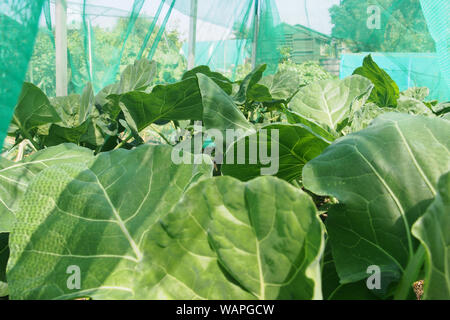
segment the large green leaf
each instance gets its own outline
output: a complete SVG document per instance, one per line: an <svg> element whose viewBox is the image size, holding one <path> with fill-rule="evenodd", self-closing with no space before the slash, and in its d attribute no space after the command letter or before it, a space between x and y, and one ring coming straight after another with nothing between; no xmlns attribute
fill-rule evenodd
<svg viewBox="0 0 450 320"><path fill-rule="evenodd" d="M71 94L67 96L62 96L51 98L50 101L54 108L58 113L62 122L58 123L66 127L70 127L77 126L80 122L81 96L77 94Z"/></svg>
<svg viewBox="0 0 450 320"><path fill-rule="evenodd" d="M419 239L426 250L426 268L427 266L426 278L424 282L424 299L429 299L450 300L450 203L450 172L440 178L438 186L438 193L435 199L424 215L417 220L412 229L413 234Z"/></svg>
<svg viewBox="0 0 450 320"><path fill-rule="evenodd" d="M404 97L400 97L397 101L397 106L396 111L399 112L412 114L423 115L433 116L433 114L432 110L427 107L423 102L413 98Z"/></svg>
<svg viewBox="0 0 450 320"><path fill-rule="evenodd" d="M320 124L325 128L332 132L336 131L341 123L348 117L351 111L356 111L366 100L370 91L373 86L369 79L359 76L353 76L340 80L331 79L318 81L301 88L292 99L289 105L290 109L306 119L314 121Z"/></svg>
<svg viewBox="0 0 450 320"><path fill-rule="evenodd" d="M17 208L17 203L16 194L20 192L21 194L25 191L29 179L26 179L27 182L22 184L20 181L16 181L15 178L17 178L15 174L12 175L12 177L8 174L9 168L13 167L15 163L11 161L4 158L0 157L0 224L0 232L8 232L11 230L15 217L14 213ZM21 174L17 176L21 179Z"/></svg>
<svg viewBox="0 0 450 320"><path fill-rule="evenodd" d="M111 104L109 99L107 97L111 95L115 95L119 94L119 83L117 82L115 83L107 86L100 90L95 97L95 103L96 107L100 107L103 111L110 111L111 113L120 112L120 108L119 108L118 104L114 103L115 104Z"/></svg>
<svg viewBox="0 0 450 320"><path fill-rule="evenodd" d="M64 128L71 128L79 126L86 122L86 121L91 114L93 110L94 106L94 99L95 101L92 85L90 82L85 87L81 96L77 94L71 94L67 96L62 96L51 98L50 101L54 108L58 113L60 117L61 121L57 125Z"/></svg>
<svg viewBox="0 0 450 320"><path fill-rule="evenodd" d="M170 160L171 148L166 146L142 146L132 151L120 150L102 154L88 166L57 166L42 172L29 188L23 207L28 209L20 212L21 218L10 239L11 253L8 269L10 298L70 298L89 296L95 299L131 298L140 299L228 299L281 298L308 299L321 297L319 262L323 246L323 231L313 203L306 194L282 181L267 177L245 183L226 177L207 179L187 190L182 198L183 192L201 173L211 175L211 165L205 165L200 169L192 165L174 165ZM81 272L81 288L73 291L67 288L67 267L77 265Z"/></svg>
<svg viewBox="0 0 450 320"><path fill-rule="evenodd" d="M45 146L53 146L65 143L73 143L79 145L86 146L94 149L103 144L107 134L114 135L118 133L113 130L117 129L115 119L120 111L120 109L117 105L117 110L108 110L109 105L99 105L95 109L94 104L95 100L93 92L92 85L88 82L81 96L75 94L63 97L55 97L51 101L61 118L61 122L51 124L46 133L42 133L41 140Z"/></svg>
<svg viewBox="0 0 450 320"><path fill-rule="evenodd" d="M259 83L267 87L273 99L280 100L287 100L291 98L295 94L299 88L300 84L300 76L295 71L291 71L280 71L273 75L269 75L262 78Z"/></svg>
<svg viewBox="0 0 450 320"><path fill-rule="evenodd" d="M78 147L72 144L63 144L58 146L45 149L34 154L26 158L20 162L15 163L0 157L0 232L8 232L11 230L15 215L18 210L19 202L32 179L41 171L50 166L63 163L69 164L72 163L80 163L88 161L93 155L92 151L84 148Z"/></svg>
<svg viewBox="0 0 450 320"><path fill-rule="evenodd" d="M222 173L246 181L261 175L268 169L263 170L261 169L274 166L274 162L279 163L276 172L271 174L285 180L290 181L301 177L302 169L307 162L319 155L330 143L315 133L305 125L299 124L271 124L263 127L250 136L241 138L246 140L239 140L232 145L228 150L225 156L226 160L232 156L228 155L233 152L233 163L225 161L222 167ZM261 159L260 151L261 147L261 143L267 145L266 154L271 160L270 164L264 163ZM254 156L250 156L250 145L258 146ZM239 144L245 143L245 150L244 154L239 152ZM273 148L279 154L270 154Z"/></svg>
<svg viewBox="0 0 450 320"><path fill-rule="evenodd" d="M102 116L97 117L89 117L82 123L73 127L69 127L52 124L47 135L42 138L44 145L49 147L58 145L64 143L72 143L93 149L95 149L99 146L104 145L106 134L116 135L118 131L110 130L109 127L109 122L104 121L106 118ZM116 129L116 125L111 126Z"/></svg>
<svg viewBox="0 0 450 320"><path fill-rule="evenodd" d="M327 242L322 263L322 287L324 299L329 300L377 300L379 299L372 291L368 289L365 279L357 282L341 284L337 273L329 242Z"/></svg>
<svg viewBox="0 0 450 320"><path fill-rule="evenodd" d="M320 281L320 267L319 260L323 250L323 238L322 225L317 215L314 203L304 192L278 179L269 177L261 177L245 184L229 178L224 177L199 187L197 193L207 195L207 200L195 207L191 214L202 225L204 230L209 230L212 246L224 268L246 289L259 299L302 299L321 298ZM211 220L207 224L205 220Z"/></svg>
<svg viewBox="0 0 450 320"><path fill-rule="evenodd" d="M222 81L225 82L231 83L231 81L219 72L215 72L211 71L209 67L205 65L201 65L194 68L188 71L186 71L183 75L182 80L184 80L191 77L196 76L196 74L201 73L211 78L214 78Z"/></svg>
<svg viewBox="0 0 450 320"><path fill-rule="evenodd" d="M373 103L367 103L358 110L353 113L350 118L350 125L346 129L351 132L355 132L361 130L365 128L376 118L380 115L385 113L392 112L408 113L409 114L422 115L433 116L433 112L428 108L420 101L412 98L404 97L400 97L398 100L397 108L394 109L390 108L383 108Z"/></svg>
<svg viewBox="0 0 450 320"><path fill-rule="evenodd" d="M45 94L39 88L32 84L25 82L23 85L15 110L13 118L13 124L17 126L21 130L23 134L28 135L30 134L30 130L46 124L59 122L61 119Z"/></svg>
<svg viewBox="0 0 450 320"><path fill-rule="evenodd" d="M244 78L240 84L239 90L238 91L233 98L236 102L238 104L244 104L247 100L249 91L260 81L267 67L266 63L258 66Z"/></svg>
<svg viewBox="0 0 450 320"><path fill-rule="evenodd" d="M133 91L143 91L150 90L151 84L155 77L156 73L156 64L154 61L150 61L146 59L136 60L133 64L128 65L122 73L119 81L105 87L99 91L94 100L97 107L101 108L103 112L107 112L115 118L120 110L117 101L121 94ZM117 99L111 104L111 99L107 99L111 95Z"/></svg>
<svg viewBox="0 0 450 320"><path fill-rule="evenodd" d="M118 91L115 93L124 93L137 90L138 91L145 90L151 84L155 77L156 73L156 62L145 59L141 59L135 61L133 65L128 65L122 73L117 89Z"/></svg>
<svg viewBox="0 0 450 320"><path fill-rule="evenodd" d="M450 170L450 122L441 119L395 113L379 116L367 129L341 138L325 150L323 154L309 162L303 169L303 182L305 187L316 194L335 196L344 206L328 216L327 225L337 271L342 283L355 282L367 277L366 269L371 265L379 265L382 273L382 290L386 290L391 281L399 281L408 263L412 258L419 243L411 235L411 226L424 211L436 194L437 181L442 174Z"/></svg>
<svg viewBox="0 0 450 320"><path fill-rule="evenodd" d="M93 110L95 97L94 94L93 88L91 83L89 81L85 87L82 94L80 98L80 106L78 124L82 124L86 120Z"/></svg>
<svg viewBox="0 0 450 320"><path fill-rule="evenodd" d="M53 123L50 127L48 135L43 138L43 141L46 146L55 146L64 143L73 143L79 145L83 139L86 135L88 131L89 126L92 125L92 120L88 119L81 124L73 127L69 127L61 126Z"/></svg>
<svg viewBox="0 0 450 320"><path fill-rule="evenodd" d="M132 128L138 132L142 130L152 123L159 120L202 120L202 100L198 86L197 78L193 77L173 84L156 86L149 94L142 92L134 91L124 94L119 97L119 103L125 115L126 121ZM116 97L111 94L110 98Z"/></svg>
<svg viewBox="0 0 450 320"><path fill-rule="evenodd" d="M397 85L388 74L375 63L370 54L364 58L362 67L357 68L353 73L355 75L360 75L370 79L374 86L368 101L376 104L381 107L391 107L393 108L397 106L397 100L400 96L399 89Z"/></svg>
<svg viewBox="0 0 450 320"><path fill-rule="evenodd" d="M321 224L317 217L314 205L306 194L282 181L269 177L258 178L247 183L243 183L228 177L220 177L204 181L188 191L181 202L162 221L158 229L149 233L149 253L154 257L153 261L161 271L161 277L171 276L156 290L152 288L159 297L214 299L303 299L321 298L319 261L322 250L323 233ZM181 292L176 291L181 281L186 288L180 288ZM236 283L246 291L235 287Z"/></svg>
<svg viewBox="0 0 450 320"><path fill-rule="evenodd" d="M244 134L254 132L253 124L249 123L242 113L235 104L230 96L218 86L215 82L205 75L199 73L197 76L203 104L203 125L208 129L217 129L224 132L228 129L238 130L242 130Z"/></svg>
<svg viewBox="0 0 450 320"><path fill-rule="evenodd" d="M191 77L194 77L199 73L203 74L207 76L213 80L218 86L228 94L232 94L232 82L227 78L220 73L211 71L209 67L204 65L202 65L194 68L188 71L183 75L182 80L184 80Z"/></svg>
<svg viewBox="0 0 450 320"><path fill-rule="evenodd" d="M9 257L8 236L10 236L6 233L0 233L0 298L8 295L7 285L6 282L6 270L7 262Z"/></svg>
<svg viewBox="0 0 450 320"><path fill-rule="evenodd" d="M150 93L134 91L118 95L112 94L108 96L113 105L119 105L125 116L126 121L134 131L139 132L152 123L160 121L179 120L202 120L203 113L202 96L200 92L197 77L201 77L208 78L219 87L230 93L231 87L231 83L224 77L219 77L217 73L199 67L186 73L182 81L172 84L155 86Z"/></svg>
<svg viewBox="0 0 450 320"><path fill-rule="evenodd" d="M418 101L422 101L424 100L428 97L430 92L429 88L425 87L411 87L404 91L399 93L399 96L402 97L410 98L420 100Z"/></svg>
<svg viewBox="0 0 450 320"><path fill-rule="evenodd" d="M333 141L338 137L341 135L334 133L336 132L331 132L327 130L322 127L317 123L311 120L309 120L305 118L299 114L295 112L287 110L283 110L289 123L294 124L300 124L304 125L308 127L315 133L322 137L328 141L332 142Z"/></svg>
<svg viewBox="0 0 450 320"><path fill-rule="evenodd" d="M247 95L248 100L253 101L268 103L272 102L275 103L273 98L268 88L264 85L257 83L252 86L250 90L248 90Z"/></svg>
<svg viewBox="0 0 450 320"><path fill-rule="evenodd" d="M17 215L17 223L10 237L11 258L9 262L10 270L7 278L12 298L52 298L72 292L66 286L67 275L66 270L69 265L77 265L81 268L83 288L98 291L98 295L107 294L112 298L119 298L129 293L135 278L127 270L135 267L136 279L147 279L146 275L136 276L144 270L134 263L143 258L142 242L150 226L156 223L161 215L167 213L175 204L189 185L204 176L211 176L212 168L211 162L200 165L174 165L171 159L172 148L165 146L151 146L145 145L131 151L121 150L100 154L88 163L64 164L53 166L43 171L32 181L21 204L21 209ZM121 290L122 286L128 286L128 289Z"/></svg>

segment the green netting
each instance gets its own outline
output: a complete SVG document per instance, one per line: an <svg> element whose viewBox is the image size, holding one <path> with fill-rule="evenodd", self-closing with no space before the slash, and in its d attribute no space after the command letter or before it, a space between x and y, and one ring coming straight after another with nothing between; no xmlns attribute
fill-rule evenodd
<svg viewBox="0 0 450 320"><path fill-rule="evenodd" d="M449 21L450 5L449 1L445 0L439 0L429 1L421 0L424 15L427 21L427 24L431 35L435 41L436 47L437 58L439 66L444 83L444 88L439 92L446 93L446 99L450 100L450 55L449 49L450 39L450 25Z"/></svg>
<svg viewBox="0 0 450 320"><path fill-rule="evenodd" d="M331 10L332 21L335 25L331 34L341 40L347 49L341 51L340 77L343 78L351 74L354 69L361 65L364 54L372 53L376 62L389 73L399 86L400 90L405 90L410 87L418 87L425 86L430 89L430 98L442 101L450 100L449 79L450 66L449 57L449 2L444 0L430 0L426 1L408 0L374 0L362 1L349 0L341 2L341 6L335 6ZM345 20L352 22L356 27L350 28L344 24Z"/></svg>
<svg viewBox="0 0 450 320"><path fill-rule="evenodd" d="M6 133L8 129L14 107L21 90L23 81L32 52L40 14L43 2L42 0L28 1L1 0L0 3L0 144L2 144Z"/></svg>
<svg viewBox="0 0 450 320"><path fill-rule="evenodd" d="M210 31L209 27L213 24L220 26L222 30L216 34L216 40L198 41L196 45L196 65L205 64L234 78L239 65L250 64L255 36L257 36L256 55L256 64L267 63L268 67L266 74L275 73L281 57L280 49L284 38L282 31L279 27L281 23L275 0L228 1L210 0L208 1L199 1L199 10L196 18L203 22L196 36L201 39L208 37ZM191 16L187 1L178 1L176 8L181 12ZM183 50L186 54L189 49L188 43L184 43ZM258 24L258 31L256 34L254 26Z"/></svg>
<svg viewBox="0 0 450 320"><path fill-rule="evenodd" d="M186 40L187 36L189 20L192 15L190 0L137 1L121 1L120 5L104 6L105 1L80 0L67 2L68 26L68 56L70 72L69 92L80 93L87 82L93 83L94 91L98 91L105 86L116 81L120 70L135 59L143 57L156 60L160 66L157 82L172 82L178 80L186 69L189 47ZM207 64L231 76L235 73L239 65L250 63L254 33L256 0L237 1L199 0L197 14L197 64ZM41 26L34 55L31 63L36 72L28 74L27 80L36 84L51 96L55 95L54 58L54 18L51 13L55 1L45 0ZM275 72L280 56L277 45L273 47L274 39L278 44L283 36L275 26L279 24L279 19L274 1L259 0L260 16L257 51L257 63L269 63L269 72ZM226 56L228 51L229 58L221 62L217 62L222 53ZM42 60L51 64L43 66ZM207 37L213 40L204 41Z"/></svg>
<svg viewBox="0 0 450 320"><path fill-rule="evenodd" d="M403 91L411 87L428 87L430 91L429 99L435 99L441 101L450 101L450 92L448 89L448 82L441 71L437 54L433 53L391 53L387 55L376 53L372 53L373 60L386 71L397 84L400 90ZM361 66L364 58L368 53L355 53L353 54L343 54L341 58L340 73L340 78L344 78L352 74L356 67Z"/></svg>
<svg viewBox="0 0 450 320"><path fill-rule="evenodd" d="M205 64L235 80L240 78L251 69L253 49L257 51L255 64L268 63L267 74L276 72L278 68L294 70L314 79L314 74L308 73L312 65L336 75L343 77L360 64L362 54L372 53L381 67L385 68L403 89L413 86L428 86L431 91L430 98L449 99L449 2L444 0L264 0L123 0L119 1L97 0L67 0L68 93L81 93L86 83L91 82L95 92L117 80L120 73L127 65L142 57L156 61L158 70L155 81L159 83L176 82L188 67L190 21L196 17L195 65ZM26 72L25 80L36 84L50 97L55 96L55 0L0 0L1 76L1 133L5 133ZM197 1L197 12L192 11L193 1Z"/></svg>
<svg viewBox="0 0 450 320"><path fill-rule="evenodd" d="M281 57L281 46L284 41L283 30L277 26L281 26L281 20L279 16L275 0L265 0L260 2L259 26L257 42L256 64L260 64L265 63L269 65L266 73L275 73ZM251 37L253 43L253 36L252 38Z"/></svg>

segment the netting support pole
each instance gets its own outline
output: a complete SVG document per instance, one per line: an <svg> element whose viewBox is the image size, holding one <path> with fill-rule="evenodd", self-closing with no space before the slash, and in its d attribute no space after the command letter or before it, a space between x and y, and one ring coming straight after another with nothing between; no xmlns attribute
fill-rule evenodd
<svg viewBox="0 0 450 320"><path fill-rule="evenodd" d="M252 69L256 69L257 48L259 31L259 21L260 17L259 12L259 0L255 0L254 24L253 42L252 47L252 58L251 56Z"/></svg>
<svg viewBox="0 0 450 320"><path fill-rule="evenodd" d="M55 58L56 70L56 96L67 96L67 5L66 0L56 0L55 7L55 52L56 60Z"/></svg>
<svg viewBox="0 0 450 320"><path fill-rule="evenodd" d="M197 14L198 0L191 0L190 17L189 37L189 41L188 46L189 46L188 59L188 70L194 68L195 64L195 52L196 40L197 18Z"/></svg>

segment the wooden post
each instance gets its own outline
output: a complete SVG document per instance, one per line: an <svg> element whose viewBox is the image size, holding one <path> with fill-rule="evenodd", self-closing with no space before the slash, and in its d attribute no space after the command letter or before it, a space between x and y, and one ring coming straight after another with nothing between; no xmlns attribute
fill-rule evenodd
<svg viewBox="0 0 450 320"><path fill-rule="evenodd" d="M56 0L55 7L55 39L56 73L56 96L67 96L67 5L66 0Z"/></svg>
<svg viewBox="0 0 450 320"><path fill-rule="evenodd" d="M254 22L253 44L252 49L252 58L251 56L252 69L255 69L256 67L257 50L259 30L259 0L255 0Z"/></svg>
<svg viewBox="0 0 450 320"><path fill-rule="evenodd" d="M188 44L189 48L188 57L188 68L189 70L195 67L195 54L196 38L197 18L197 14L198 0L191 0L190 17L189 39Z"/></svg>

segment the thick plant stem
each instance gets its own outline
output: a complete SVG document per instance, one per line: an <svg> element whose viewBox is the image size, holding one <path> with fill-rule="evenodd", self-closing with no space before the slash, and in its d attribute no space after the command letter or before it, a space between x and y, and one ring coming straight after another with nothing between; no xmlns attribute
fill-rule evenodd
<svg viewBox="0 0 450 320"><path fill-rule="evenodd" d="M394 295L394 300L406 300L408 296L413 290L412 285L415 281L420 280L416 277L418 277L424 261L425 253L425 249L421 244L415 254L411 257L405 270L402 278L396 291Z"/></svg>
<svg viewBox="0 0 450 320"><path fill-rule="evenodd" d="M37 143L30 137L28 138L27 138L31 143L36 150L41 150L41 149Z"/></svg>
<svg viewBox="0 0 450 320"><path fill-rule="evenodd" d="M131 133L127 138L121 141L114 149L115 150L119 149L127 143L133 136Z"/></svg>
<svg viewBox="0 0 450 320"><path fill-rule="evenodd" d="M22 132L22 134L31 144L36 150L40 150L41 149L40 147L32 138L28 133Z"/></svg>
<svg viewBox="0 0 450 320"><path fill-rule="evenodd" d="M15 162L18 162L22 160L24 155L25 150L25 146L26 146L28 140L23 140L18 146L18 152L16 157Z"/></svg>
<svg viewBox="0 0 450 320"><path fill-rule="evenodd" d="M41 149L37 143L33 140L31 136L27 131L23 130L21 130L21 133L24 138L28 140L29 140L29 141L36 150L40 150Z"/></svg>

